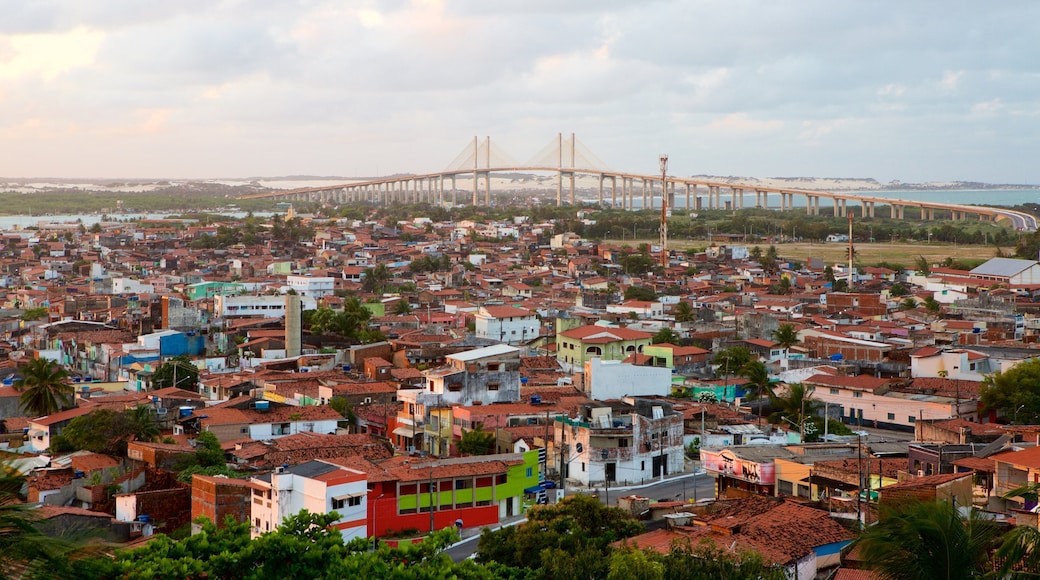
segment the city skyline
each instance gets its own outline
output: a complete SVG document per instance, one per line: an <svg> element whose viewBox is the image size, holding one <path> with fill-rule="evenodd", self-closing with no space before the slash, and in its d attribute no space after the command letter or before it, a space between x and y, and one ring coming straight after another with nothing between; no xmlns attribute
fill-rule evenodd
<svg viewBox="0 0 1040 580"><path fill-rule="evenodd" d="M1040 74L1032 62L1033 28L1040 7L1028 2L897 5L887 12L875 4L731 2L454 2L266 3L258 5L196 0L156 5L106 0L93 2L20 3L7 9L0 33L0 177L206 178L293 175L367 176L443 170L474 136L487 137L523 162L560 133L577 137L611 169L654 173L659 153L670 154L672 175L871 178L884 182L972 181L1040 185L1040 172L1033 163L1040 120Z"/></svg>

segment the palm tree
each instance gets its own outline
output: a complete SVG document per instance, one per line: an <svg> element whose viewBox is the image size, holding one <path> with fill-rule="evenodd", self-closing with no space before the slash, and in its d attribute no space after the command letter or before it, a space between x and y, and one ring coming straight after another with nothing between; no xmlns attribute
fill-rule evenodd
<svg viewBox="0 0 1040 580"><path fill-rule="evenodd" d="M130 424L130 431L137 440L144 441L153 441L157 439L161 432L150 407L143 405L138 405L134 409L125 411L127 419Z"/></svg>
<svg viewBox="0 0 1040 580"><path fill-rule="evenodd" d="M788 349L799 342L798 336L793 324L785 323L780 325L772 334L773 340L780 346L785 349Z"/></svg>
<svg viewBox="0 0 1040 580"><path fill-rule="evenodd" d="M883 578L895 580L956 579L983 578L989 567L988 553L996 544L997 530L991 522L979 516L974 509L967 518L962 518L953 503L906 501L887 508L883 504L879 523L865 530L855 542L868 569L875 571Z"/></svg>
<svg viewBox="0 0 1040 580"><path fill-rule="evenodd" d="M691 304L686 301L680 301L675 308L674 314L676 322L682 323L694 321L696 314Z"/></svg>
<svg viewBox="0 0 1040 580"><path fill-rule="evenodd" d="M23 410L35 417L50 415L72 404L74 391L72 386L66 382L69 373L52 361L41 358L32 360L23 371L23 377L15 381L13 386L20 392L20 404Z"/></svg>
<svg viewBox="0 0 1040 580"><path fill-rule="evenodd" d="M908 310L913 309L917 307L917 302L916 298L912 297L907 297L902 300L899 304L899 310Z"/></svg>
<svg viewBox="0 0 1040 580"><path fill-rule="evenodd" d="M767 394L771 397L776 397L772 391L770 383L768 370L765 364L756 360L749 362L737 373L747 379L746 387L755 393L754 398L760 399ZM761 402L759 402L759 421L761 422L762 413L761 408Z"/></svg>
<svg viewBox="0 0 1040 580"><path fill-rule="evenodd" d="M812 413L817 404L810 399L811 391L799 382L787 386L786 395L770 394L770 408L775 410L769 417L770 423L778 423L786 420L791 421L791 417L796 417L798 421L792 421L796 425L801 426L804 420L804 416Z"/></svg>

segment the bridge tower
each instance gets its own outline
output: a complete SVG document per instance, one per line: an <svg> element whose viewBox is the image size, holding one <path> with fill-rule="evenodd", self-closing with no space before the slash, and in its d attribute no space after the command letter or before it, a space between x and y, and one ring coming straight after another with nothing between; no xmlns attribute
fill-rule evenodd
<svg viewBox="0 0 1040 580"><path fill-rule="evenodd" d="M667 222L667 218L669 214L669 197L667 179L668 155L663 153L659 158L659 162L662 178L662 202L660 222L661 266L667 268L669 258L667 245L668 241Z"/></svg>

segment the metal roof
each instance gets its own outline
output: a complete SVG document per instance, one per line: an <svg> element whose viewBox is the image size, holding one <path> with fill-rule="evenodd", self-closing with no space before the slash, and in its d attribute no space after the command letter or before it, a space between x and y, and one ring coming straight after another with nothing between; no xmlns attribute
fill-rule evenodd
<svg viewBox="0 0 1040 580"><path fill-rule="evenodd" d="M1010 277L1038 264L1033 260L1029 260L997 257L989 260L983 264L970 271L971 275Z"/></svg>
<svg viewBox="0 0 1040 580"><path fill-rule="evenodd" d="M463 361L467 361L476 360L487 357L498 356L519 352L519 348L514 347L504 344L500 344L449 355L445 358Z"/></svg>

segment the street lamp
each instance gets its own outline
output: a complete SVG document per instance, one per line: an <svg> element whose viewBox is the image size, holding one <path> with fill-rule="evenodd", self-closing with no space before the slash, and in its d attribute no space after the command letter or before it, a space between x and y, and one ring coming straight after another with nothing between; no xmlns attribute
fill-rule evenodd
<svg viewBox="0 0 1040 580"><path fill-rule="evenodd" d="M1027 405L1023 404L1022 404L1015 410L1013 418L1013 424L1017 424L1017 416L1019 412L1020 411Z"/></svg>

